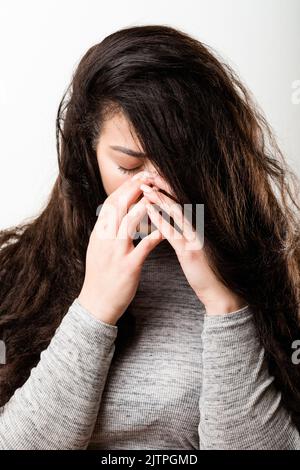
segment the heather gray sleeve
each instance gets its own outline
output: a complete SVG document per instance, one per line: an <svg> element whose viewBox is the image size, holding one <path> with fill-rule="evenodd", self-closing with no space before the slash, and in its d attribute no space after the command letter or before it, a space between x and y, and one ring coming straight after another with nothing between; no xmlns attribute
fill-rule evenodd
<svg viewBox="0 0 300 470"><path fill-rule="evenodd" d="M247 306L230 314L213 316L205 314L202 336L203 342L203 380L199 403L200 411L200 420L198 428L200 449L243 449L300 450L300 436L287 411L281 404L281 393L275 388L274 377L269 374L264 356L264 350L258 338L250 307Z"/></svg>
<svg viewBox="0 0 300 470"><path fill-rule="evenodd" d="M102 394L115 348L114 341L117 335L118 327L100 321L93 317L88 311L84 309L76 298L70 307L56 331L48 347L41 354L39 363L32 369L29 377L22 387L18 388L12 397L0 410L0 449L4 450L11 449L39 450L44 449L56 450L63 449L86 449L94 427Z"/></svg>

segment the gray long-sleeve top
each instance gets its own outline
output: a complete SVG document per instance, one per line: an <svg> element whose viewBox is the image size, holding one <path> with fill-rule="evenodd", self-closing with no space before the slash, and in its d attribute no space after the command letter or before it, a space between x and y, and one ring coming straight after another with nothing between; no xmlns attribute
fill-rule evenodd
<svg viewBox="0 0 300 470"><path fill-rule="evenodd" d="M133 341L116 361L112 361L119 327L96 319L74 299L47 349L42 352L39 363L32 370L29 378L0 410L0 449L260 449L300 449L300 436L281 400L281 394L275 387L273 378L269 373L264 357L264 350L258 339L249 306L227 315L208 316L202 304L188 284L172 247L165 239L150 253L143 266L140 284L130 309L136 320L136 329Z"/></svg>

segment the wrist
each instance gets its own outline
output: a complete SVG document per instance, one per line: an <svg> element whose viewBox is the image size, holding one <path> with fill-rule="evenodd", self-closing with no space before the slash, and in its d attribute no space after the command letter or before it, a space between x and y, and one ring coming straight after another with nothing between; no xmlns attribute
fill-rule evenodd
<svg viewBox="0 0 300 470"><path fill-rule="evenodd" d="M247 306L247 302L240 296L231 292L224 295L224 292L220 292L216 293L211 292L205 294L197 295L198 297L204 305L207 315L225 315L233 313Z"/></svg>
<svg viewBox="0 0 300 470"><path fill-rule="evenodd" d="M210 316L217 315L228 315L233 314L245 307L248 305L245 301L236 302L238 301L232 301L230 302L221 302L214 304L205 306L206 312L206 314Z"/></svg>
<svg viewBox="0 0 300 470"><path fill-rule="evenodd" d="M115 326L117 322L119 317L115 314L109 306L104 303L99 301L99 299L95 299L85 291L81 291L78 296L78 300L81 305L94 317L99 320L105 323Z"/></svg>

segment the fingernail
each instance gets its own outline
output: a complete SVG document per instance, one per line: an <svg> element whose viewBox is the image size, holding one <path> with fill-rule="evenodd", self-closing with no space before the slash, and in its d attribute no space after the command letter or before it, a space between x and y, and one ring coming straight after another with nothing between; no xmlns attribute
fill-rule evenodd
<svg viewBox="0 0 300 470"><path fill-rule="evenodd" d="M154 179L154 175L148 174L150 175L143 175L141 176L141 180L142 180L146 181L150 179Z"/></svg>
<svg viewBox="0 0 300 470"><path fill-rule="evenodd" d="M130 210L130 214L134 216L135 216L142 212L143 208L141 206L137 205L136 205Z"/></svg>
<svg viewBox="0 0 300 470"><path fill-rule="evenodd" d="M136 180L142 177L143 173L140 173L140 172L136 174L132 177L132 180Z"/></svg>
<svg viewBox="0 0 300 470"><path fill-rule="evenodd" d="M132 177L132 180L141 179L153 178L153 175L150 173L146 171L143 172L139 173L138 173Z"/></svg>
<svg viewBox="0 0 300 470"><path fill-rule="evenodd" d="M151 187L144 184L141 184L140 187L141 190L147 193L153 192L152 191L153 189Z"/></svg>

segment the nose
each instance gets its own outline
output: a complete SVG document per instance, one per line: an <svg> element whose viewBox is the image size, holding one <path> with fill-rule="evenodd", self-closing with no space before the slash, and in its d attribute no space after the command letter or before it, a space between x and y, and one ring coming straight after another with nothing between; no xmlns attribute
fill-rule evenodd
<svg viewBox="0 0 300 470"><path fill-rule="evenodd" d="M157 171L155 167L153 165L149 160L147 160L144 165L144 170L147 171L157 173Z"/></svg>
<svg viewBox="0 0 300 470"><path fill-rule="evenodd" d="M158 174L158 173L156 169L153 165L149 160L146 160L144 164L143 171L149 171L150 173L154 173ZM141 199L143 198L143 193L137 198L137 202ZM152 185L151 182L147 183L151 186Z"/></svg>

